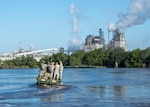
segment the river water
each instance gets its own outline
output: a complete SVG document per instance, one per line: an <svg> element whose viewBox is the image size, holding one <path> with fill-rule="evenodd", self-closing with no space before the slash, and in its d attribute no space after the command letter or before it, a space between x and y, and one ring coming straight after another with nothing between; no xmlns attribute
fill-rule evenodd
<svg viewBox="0 0 150 107"><path fill-rule="evenodd" d="M65 68L63 74L63 85L55 87L40 87L36 85L36 77L38 76L40 69L1 69L0 72L0 107L28 107L66 107L85 107L83 106L90 107L150 107L150 69L137 68L115 68L111 69L107 68L78 68L70 69L72 68Z"/></svg>

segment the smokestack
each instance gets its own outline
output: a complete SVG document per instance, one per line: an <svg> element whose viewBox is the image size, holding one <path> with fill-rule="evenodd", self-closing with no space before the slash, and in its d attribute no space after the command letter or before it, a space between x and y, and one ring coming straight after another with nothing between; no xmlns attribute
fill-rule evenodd
<svg viewBox="0 0 150 107"><path fill-rule="evenodd" d="M99 31L99 35L102 40L104 37L104 33L100 27Z"/></svg>

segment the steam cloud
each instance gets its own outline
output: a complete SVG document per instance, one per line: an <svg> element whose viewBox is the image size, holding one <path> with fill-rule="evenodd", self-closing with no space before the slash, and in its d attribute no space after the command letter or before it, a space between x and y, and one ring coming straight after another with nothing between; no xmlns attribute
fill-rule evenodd
<svg viewBox="0 0 150 107"><path fill-rule="evenodd" d="M109 26L108 31L113 31L117 28L116 27L113 23L109 23Z"/></svg>
<svg viewBox="0 0 150 107"><path fill-rule="evenodd" d="M73 14L78 13L80 11L78 9L75 5L71 4L70 7L70 13Z"/></svg>
<svg viewBox="0 0 150 107"><path fill-rule="evenodd" d="M81 38L77 37L79 38L75 37L77 38L72 38L69 42L68 50L71 51L75 51L80 49L82 42Z"/></svg>
<svg viewBox="0 0 150 107"><path fill-rule="evenodd" d="M72 20L73 29L72 34L75 36L69 41L68 50L70 51L74 51L79 50L82 44L82 41L80 37L78 37L78 34L82 32L80 31L82 30L78 29L77 24L77 15L79 12L79 10L75 5L71 4L70 7L70 13L73 15Z"/></svg>
<svg viewBox="0 0 150 107"><path fill-rule="evenodd" d="M144 24L146 20L150 18L150 0L131 0L131 2L128 8L127 13L125 13L125 14L121 12L121 13L118 14L118 16L119 20L117 22L115 26L114 24L115 29L117 29L121 30L122 31L128 27L130 27L134 25L139 25ZM111 30L109 31L114 30L113 26L111 25L113 24L109 24L109 28L107 29Z"/></svg>
<svg viewBox="0 0 150 107"><path fill-rule="evenodd" d="M81 30L77 28L77 15L79 12L79 10L75 5L71 4L70 7L70 12L73 16L73 21L72 19L73 23L73 33L72 31L73 34L80 33L81 33Z"/></svg>

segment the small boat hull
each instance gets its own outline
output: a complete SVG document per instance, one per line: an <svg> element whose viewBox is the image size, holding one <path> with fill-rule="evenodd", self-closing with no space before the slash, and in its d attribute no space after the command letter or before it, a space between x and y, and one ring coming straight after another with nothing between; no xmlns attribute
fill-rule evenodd
<svg viewBox="0 0 150 107"><path fill-rule="evenodd" d="M41 77L37 77L37 85L41 86L44 85L61 85L61 80L57 80L45 79Z"/></svg>

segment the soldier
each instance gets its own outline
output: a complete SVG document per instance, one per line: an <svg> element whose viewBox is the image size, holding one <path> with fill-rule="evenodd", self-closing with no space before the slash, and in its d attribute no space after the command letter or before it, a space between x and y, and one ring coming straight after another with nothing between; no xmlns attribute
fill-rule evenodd
<svg viewBox="0 0 150 107"><path fill-rule="evenodd" d="M52 62L50 67L51 69L51 76L50 74L51 77L49 78L53 79L54 72L55 66L54 67L54 62Z"/></svg>
<svg viewBox="0 0 150 107"><path fill-rule="evenodd" d="M63 70L64 69L62 61L59 61L59 79L62 80L62 76Z"/></svg>
<svg viewBox="0 0 150 107"><path fill-rule="evenodd" d="M56 79L56 76L58 81L59 77L59 66L58 62L56 62L55 67L54 75L54 79Z"/></svg>
<svg viewBox="0 0 150 107"><path fill-rule="evenodd" d="M47 72L45 73L45 77L46 79L50 78L51 80L51 66L50 62L48 62L47 67Z"/></svg>
<svg viewBox="0 0 150 107"><path fill-rule="evenodd" d="M47 72L47 63L46 65L44 60L43 62L42 60L41 67L40 77L44 77L45 73Z"/></svg>

